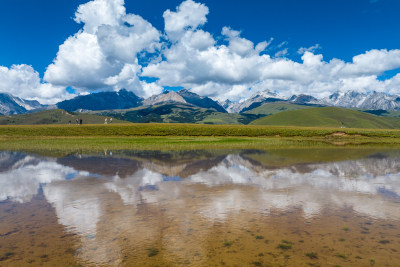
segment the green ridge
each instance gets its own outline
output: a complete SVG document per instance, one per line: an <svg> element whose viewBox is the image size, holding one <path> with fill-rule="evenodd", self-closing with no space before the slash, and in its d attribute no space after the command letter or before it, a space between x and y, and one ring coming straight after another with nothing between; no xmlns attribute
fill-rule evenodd
<svg viewBox="0 0 400 267"><path fill-rule="evenodd" d="M261 116L250 114L239 114L218 112L214 110L196 107L191 105L181 104L164 104L147 107L142 107L125 110L115 110L92 112L101 115L112 116L124 120L136 123L185 123L208 124L247 124Z"/></svg>
<svg viewBox="0 0 400 267"><path fill-rule="evenodd" d="M245 112L247 114L257 114L270 115L290 110L296 110L310 108L310 106L293 104L284 102L274 102L272 103L268 103L261 106Z"/></svg>
<svg viewBox="0 0 400 267"><path fill-rule="evenodd" d="M271 116L261 118L256 120L251 123L253 125L264 125L287 126L321 127L332 127L355 128L384 129L393 129L400 128L400 120L396 118L380 117L366 113L348 109L333 107L320 107L316 108L309 108L300 110L286 111L271 115Z"/></svg>
<svg viewBox="0 0 400 267"><path fill-rule="evenodd" d="M54 110L48 110L32 113L16 115L4 115L0 116L0 125L27 125L50 124L68 124L70 120L73 125L76 119L82 119L83 124L104 124L106 118L110 119L110 117L89 114L87 113L81 113L69 112L59 109ZM113 118L113 123L127 123L127 121L120 120Z"/></svg>

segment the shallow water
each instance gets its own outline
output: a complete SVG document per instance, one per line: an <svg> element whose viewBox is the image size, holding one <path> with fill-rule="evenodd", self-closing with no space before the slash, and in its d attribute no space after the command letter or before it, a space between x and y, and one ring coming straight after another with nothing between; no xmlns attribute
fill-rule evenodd
<svg viewBox="0 0 400 267"><path fill-rule="evenodd" d="M127 151L96 153L84 155L78 153L55 158L18 152L0 152L0 266L400 266L400 150L351 148L323 149L297 149L163 152L159 151Z"/></svg>

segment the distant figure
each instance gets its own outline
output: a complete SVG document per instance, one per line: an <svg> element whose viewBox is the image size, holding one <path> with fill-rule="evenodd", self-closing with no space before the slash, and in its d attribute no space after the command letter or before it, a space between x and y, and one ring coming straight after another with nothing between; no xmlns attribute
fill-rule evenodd
<svg viewBox="0 0 400 267"><path fill-rule="evenodd" d="M81 126L82 124L82 119L79 120L80 124Z"/></svg>
<svg viewBox="0 0 400 267"><path fill-rule="evenodd" d="M112 123L113 119L114 118L110 118L110 125Z"/></svg>
<svg viewBox="0 0 400 267"><path fill-rule="evenodd" d="M76 119L76 123L78 126L79 122L78 119Z"/></svg>
<svg viewBox="0 0 400 267"><path fill-rule="evenodd" d="M68 124L71 124L71 120L69 120Z"/></svg>
<svg viewBox="0 0 400 267"><path fill-rule="evenodd" d="M105 120L104 124L107 124L107 118L105 118Z"/></svg>

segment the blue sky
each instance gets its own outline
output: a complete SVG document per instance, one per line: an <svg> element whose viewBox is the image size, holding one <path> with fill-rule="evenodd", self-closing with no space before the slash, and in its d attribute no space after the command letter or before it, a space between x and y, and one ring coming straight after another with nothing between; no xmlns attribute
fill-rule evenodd
<svg viewBox="0 0 400 267"><path fill-rule="evenodd" d="M337 58L347 63L352 61L353 57L375 49L397 50L400 46L399 21L400 1L394 0L278 0L249 0L245 1L233 0L205 0L196 2L207 7L209 11L206 15L206 22L194 29L210 33L218 45L227 43L226 36L221 35L222 28L226 26L240 33L240 37L251 41L255 45L260 42L273 40L261 54L283 57L294 62L303 62L302 55L298 52L301 47L308 48L318 44L317 48L311 51L315 54L322 54L324 63ZM42 0L38 1L24 0L15 0L11 1L2 1L0 5L0 33L2 37L0 44L0 65L9 68L14 64L28 64L39 73L39 78L43 79L46 69L56 58L59 48L67 39L82 30L84 23L78 24L74 19L77 7L90 1L74 0ZM137 14L150 23L161 35L165 34L163 13L169 8L173 13L183 1L171 0L149 0L145 1L125 0L126 13ZM48 78L45 82L55 86L72 87L81 87L80 92L103 89L110 90L101 84L94 89L95 84L82 82L82 86L76 83L60 82L56 79ZM189 82L181 86L193 88L198 93L210 81L215 82L214 87L222 86L221 83L230 84L240 84L235 81L221 81L213 77L199 77L193 80L203 79L202 82ZM396 64L373 72L380 80L390 79L398 73ZM150 73L160 81L156 86L180 86L177 81L163 79L161 72L152 70L144 73ZM255 79L252 84L247 83L248 78L244 77L241 85L251 87L255 84L259 84L264 78ZM204 91L203 94L218 98L218 93ZM289 85L280 86L276 81L276 87L289 88ZM164 56L163 52L158 51L159 56ZM173 43L168 37L166 43Z"/></svg>
<svg viewBox="0 0 400 267"><path fill-rule="evenodd" d="M224 25L242 31L242 36L255 42L261 41L273 37L277 43L288 41L289 57L297 60L300 56L295 52L301 47L309 47L318 43L322 48L325 60L335 57L348 61L355 55L359 54L371 49L394 49L400 47L400 21L399 17L400 7L400 1L394 0L381 0L374 2L367 0L278 0L208 0L202 1L211 9L205 29L218 35ZM42 0L38 1L24 0L15 0L11 1L2 1L0 5L0 32L3 37L0 43L0 65L7 66L14 64L27 64L31 65L42 74L58 52L58 46L63 43L66 38L76 32L81 27L72 19L79 4L87 2L80 0ZM164 25L162 14L167 9L174 9L182 1L160 0L149 0L145 1L125 0L127 12L138 14L150 22L158 29L162 29Z"/></svg>

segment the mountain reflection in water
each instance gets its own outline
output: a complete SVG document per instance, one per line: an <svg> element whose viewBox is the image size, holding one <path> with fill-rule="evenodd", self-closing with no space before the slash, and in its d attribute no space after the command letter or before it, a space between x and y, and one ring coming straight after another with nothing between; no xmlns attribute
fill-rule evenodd
<svg viewBox="0 0 400 267"><path fill-rule="evenodd" d="M297 150L293 159L289 151L245 151L203 151L171 152L150 151L134 152L130 151L115 153L111 156L91 155L71 155L60 158L47 157L15 152L0 152L0 201L27 203L37 194L42 192L46 200L55 210L58 221L69 232L79 235L81 245L77 254L81 262L97 265L117 265L123 263L124 245L114 242L117 237L132 239L137 243L152 244L151 240L160 240L173 264L182 264L179 260L188 258L190 253L194 254L190 262L199 265L206 264L207 244L201 241L213 233L212 225L216 223L227 223L244 213L267 218L277 212L292 212L296 210L305 221L322 215L327 210L339 212L350 208L354 214L376 220L400 221L400 154L392 151L365 151L352 159L317 162L320 160L302 158ZM179 239L186 234L196 228L196 238ZM181 250L189 244L193 249ZM343 148L343 155L352 154ZM195 244L190 244L195 239Z"/></svg>

